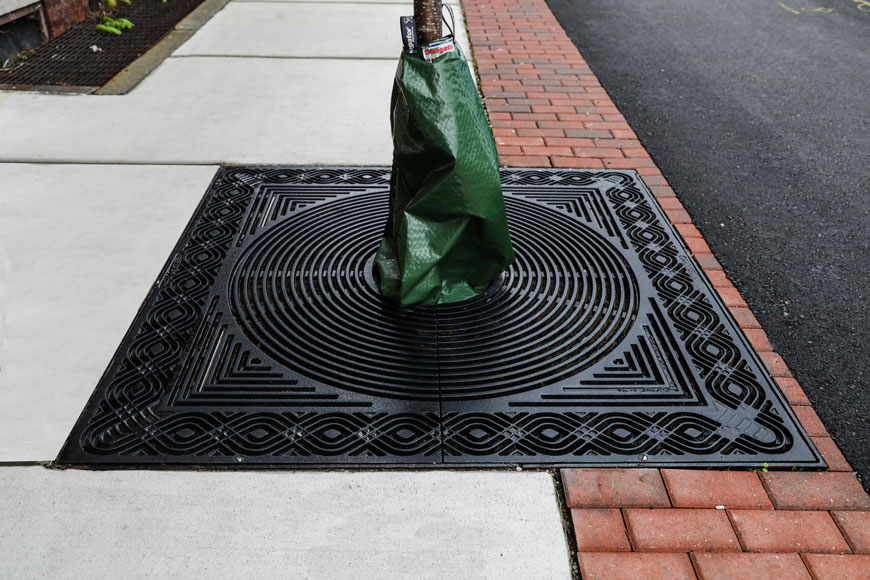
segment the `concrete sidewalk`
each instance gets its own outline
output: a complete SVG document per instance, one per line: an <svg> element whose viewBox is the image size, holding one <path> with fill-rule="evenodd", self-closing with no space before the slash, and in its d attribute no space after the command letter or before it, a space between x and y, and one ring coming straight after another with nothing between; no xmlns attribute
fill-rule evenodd
<svg viewBox="0 0 870 580"><path fill-rule="evenodd" d="M512 166L635 169L643 177L775 377L833 471L818 474L639 469L571 469L560 474L501 471L424 472L61 472L43 468L58 452L219 164L388 165L392 159L387 108L399 47L395 16L412 12L410 2L298 2L234 0L127 96L76 96L0 93L0 392L0 554L0 578L234 577L338 578L572 578L572 550L583 578L869 578L870 502L785 366L726 277L676 196L542 0L517 2L466 0L464 6L484 94L503 162ZM566 537L557 484L563 481L574 527ZM349 13L366 25L365 43L344 27ZM317 27L330 22L329 36Z"/></svg>

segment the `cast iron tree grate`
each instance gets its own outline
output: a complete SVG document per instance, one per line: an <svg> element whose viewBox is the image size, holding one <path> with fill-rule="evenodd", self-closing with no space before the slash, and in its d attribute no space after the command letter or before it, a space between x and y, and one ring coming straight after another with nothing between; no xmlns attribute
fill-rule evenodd
<svg viewBox="0 0 870 580"><path fill-rule="evenodd" d="M327 465L332 464L455 465L459 464L596 465L817 466L825 465L760 362L635 173L615 171L504 170L502 174L508 218L517 260L484 294L464 303L399 309L380 299L372 262L387 215L389 171L382 169L224 168L218 174L60 454L59 465L122 466L149 465Z"/></svg>

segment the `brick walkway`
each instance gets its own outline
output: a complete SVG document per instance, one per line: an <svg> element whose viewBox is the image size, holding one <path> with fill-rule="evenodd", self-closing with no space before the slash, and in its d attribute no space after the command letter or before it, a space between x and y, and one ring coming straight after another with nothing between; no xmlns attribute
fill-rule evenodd
<svg viewBox="0 0 870 580"><path fill-rule="evenodd" d="M781 357L774 352L763 330L723 271L676 195L543 1L464 0L463 4L482 87L502 163L506 166L636 170L651 190L788 399L793 410L830 467L823 473L781 472L766 473L664 469L565 469L561 473L574 524L580 569L583 578L816 579L870 579L870 500Z"/></svg>

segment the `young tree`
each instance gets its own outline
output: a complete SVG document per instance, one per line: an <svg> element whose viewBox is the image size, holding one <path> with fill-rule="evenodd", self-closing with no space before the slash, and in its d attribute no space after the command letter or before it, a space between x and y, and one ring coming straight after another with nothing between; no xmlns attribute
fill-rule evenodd
<svg viewBox="0 0 870 580"><path fill-rule="evenodd" d="M442 0L414 0L414 15L416 23L419 44L427 44L441 37L442 35L441 21L442 19L441 12Z"/></svg>

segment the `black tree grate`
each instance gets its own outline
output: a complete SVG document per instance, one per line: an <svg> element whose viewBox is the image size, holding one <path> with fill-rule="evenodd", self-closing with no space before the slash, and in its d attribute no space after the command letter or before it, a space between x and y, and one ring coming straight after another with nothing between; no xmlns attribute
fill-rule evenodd
<svg viewBox="0 0 870 580"><path fill-rule="evenodd" d="M747 342L634 173L505 169L502 176L516 262L483 295L459 304L398 309L382 301L373 274L373 259L387 215L389 171L381 169L226 168L220 171L64 447L57 463L90 466L197 465L462 464L595 465L824 466L823 462Z"/></svg>

